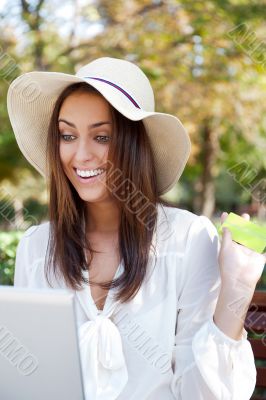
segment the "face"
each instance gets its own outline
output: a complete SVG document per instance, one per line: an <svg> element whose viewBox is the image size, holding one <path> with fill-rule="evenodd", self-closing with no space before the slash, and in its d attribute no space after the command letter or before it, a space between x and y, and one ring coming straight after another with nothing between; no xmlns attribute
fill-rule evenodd
<svg viewBox="0 0 266 400"><path fill-rule="evenodd" d="M106 165L111 136L112 136L112 119L109 104L102 96L92 93L76 92L67 97L62 104L58 120L60 136L60 157L65 173L81 198L85 201L90 202L96 202L108 199L110 197L105 184L105 174L104 170Z"/></svg>

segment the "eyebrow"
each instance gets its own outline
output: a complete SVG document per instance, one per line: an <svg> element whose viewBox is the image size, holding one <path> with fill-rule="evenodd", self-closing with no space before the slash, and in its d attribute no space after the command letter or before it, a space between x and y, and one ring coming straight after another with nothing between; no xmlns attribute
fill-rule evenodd
<svg viewBox="0 0 266 400"><path fill-rule="evenodd" d="M95 128L105 124L111 124L111 122L107 121L101 121L96 123L95 123L88 126L89 129ZM64 119L60 118L58 121L58 123L61 122L63 122L74 128L76 128L75 124Z"/></svg>

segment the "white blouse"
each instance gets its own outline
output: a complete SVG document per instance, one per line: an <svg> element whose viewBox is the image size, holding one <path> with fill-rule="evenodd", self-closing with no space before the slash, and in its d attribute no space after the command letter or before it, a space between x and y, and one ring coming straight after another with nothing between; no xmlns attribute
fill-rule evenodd
<svg viewBox="0 0 266 400"><path fill-rule="evenodd" d="M124 305L114 301L113 294L116 289L109 290L103 311L98 310L91 295L89 285L84 285L82 291L73 291L51 277L54 288L63 288L75 294L75 305L86 400L249 400L254 390L256 381L256 370L253 352L244 328L241 340L234 340L222 332L214 323L213 317L221 282L218 263L218 255L220 244L216 228L206 216L198 216L188 211L159 205L158 210L158 222L153 238L156 254L151 249L148 264L148 274L135 298ZM49 233L49 221L36 226L30 227L24 234L19 243L17 250L14 285L32 288L48 287L44 273L44 263ZM115 277L120 276L124 268L122 261L117 269ZM84 275L88 278L88 272Z"/></svg>

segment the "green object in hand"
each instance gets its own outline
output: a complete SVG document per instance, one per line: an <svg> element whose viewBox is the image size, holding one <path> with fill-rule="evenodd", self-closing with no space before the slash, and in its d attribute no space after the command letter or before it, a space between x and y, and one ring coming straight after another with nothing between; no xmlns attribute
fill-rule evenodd
<svg viewBox="0 0 266 400"><path fill-rule="evenodd" d="M222 228L226 227L230 230L233 240L259 253L263 253L266 248L266 228L252 222L251 222L236 214L231 212L226 219L222 225L218 228L218 232L222 235Z"/></svg>

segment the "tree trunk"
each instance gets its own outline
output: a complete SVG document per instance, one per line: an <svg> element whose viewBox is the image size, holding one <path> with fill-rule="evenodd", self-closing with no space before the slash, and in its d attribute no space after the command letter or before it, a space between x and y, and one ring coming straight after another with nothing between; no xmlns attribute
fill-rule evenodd
<svg viewBox="0 0 266 400"><path fill-rule="evenodd" d="M15 226L15 229L20 229L18 228L22 227L24 221L23 210L23 201L19 198L15 197L13 202L14 212L14 218L13 222Z"/></svg>
<svg viewBox="0 0 266 400"><path fill-rule="evenodd" d="M41 0L37 1L34 5L27 0L21 0L21 18L27 25L32 34L33 39L31 44L32 48L32 54L34 62L34 65L37 70L45 70L44 56L44 52L45 42L43 38L44 33L41 28L43 22L43 18L41 14L41 10L45 4L45 0Z"/></svg>
<svg viewBox="0 0 266 400"><path fill-rule="evenodd" d="M202 137L203 141L202 146L202 162L203 170L201 182L201 208L200 213L211 219L215 209L215 180L214 169L217 156L217 152L218 144L217 135L214 130L212 130L210 125L210 121L206 120L205 119L202 131Z"/></svg>
<svg viewBox="0 0 266 400"><path fill-rule="evenodd" d="M264 222L266 221L266 204L264 203L259 203L257 214L257 217L259 221Z"/></svg>

